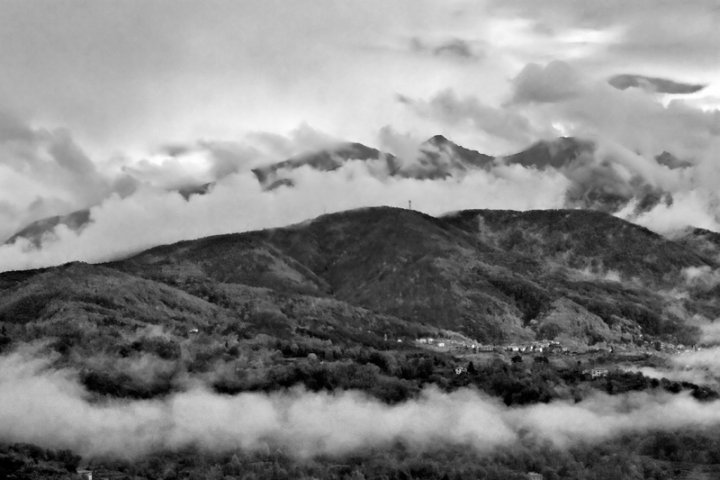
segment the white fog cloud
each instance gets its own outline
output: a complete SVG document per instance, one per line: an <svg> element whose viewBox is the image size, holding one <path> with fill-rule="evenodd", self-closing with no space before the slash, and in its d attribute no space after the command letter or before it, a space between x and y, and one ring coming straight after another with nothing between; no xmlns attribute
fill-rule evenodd
<svg viewBox="0 0 720 480"><path fill-rule="evenodd" d="M511 444L518 440L520 432L550 441L561 448L579 441L602 441L624 433L720 424L718 402L699 402L684 394L640 393L611 396L596 394L578 403L563 401L511 408L476 391L466 389L447 394L431 388L423 391L419 397L391 406L355 391L312 393L299 389L274 393L241 393L233 396L219 395L199 387L154 400L93 400L78 382L76 371L51 369L48 361L27 348L0 357L0 440L11 442L28 442L50 448L69 448L84 456L103 455L131 458L161 449L175 449L193 445L218 451L240 448L251 451L271 447L279 447L296 456L341 455L398 441L421 451L442 442L467 445L480 451Z"/></svg>
<svg viewBox="0 0 720 480"><path fill-rule="evenodd" d="M436 215L455 210L473 208L506 208L524 210L535 208L555 208L562 204L566 178L554 172L539 173L517 166L499 168L496 172L474 171L459 179L453 178L432 181L403 178L378 178L370 174L373 162L350 161L334 172L321 172L305 167L292 171L293 188L282 187L272 191L263 191L255 176L249 172L230 175L216 185L209 194L190 197L187 201L176 193L154 188L142 187L131 197L112 196L91 210L92 223L78 233L61 226L55 229L56 242L45 242L42 249L34 249L23 238L11 245L0 246L0 270L22 269L77 260L97 262L136 252L156 245L216 234L284 226L327 213L360 207L389 205L404 208L412 201L413 209Z"/></svg>

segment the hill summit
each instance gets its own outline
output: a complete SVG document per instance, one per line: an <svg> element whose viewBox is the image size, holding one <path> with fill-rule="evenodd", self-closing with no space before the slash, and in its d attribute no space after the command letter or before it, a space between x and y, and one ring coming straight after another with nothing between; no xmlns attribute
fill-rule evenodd
<svg viewBox="0 0 720 480"><path fill-rule="evenodd" d="M0 274L0 318L7 322L52 322L74 316L90 323L112 321L118 323L157 322L212 324L238 318L245 327L292 335L299 327L332 328L340 335L383 336L388 329L396 332L453 331L488 343L566 337L579 342L634 342L647 335L691 341L693 329L684 322L691 315L718 316L720 305L712 295L687 288L686 295L671 294L685 287L688 271L716 269L714 260L688 243L673 242L646 229L601 212L574 210L528 211L467 210L436 218L409 210L381 207L340 212L285 228L216 236L157 247L122 261L79 268L64 267ZM66 282L70 272L75 280Z"/></svg>

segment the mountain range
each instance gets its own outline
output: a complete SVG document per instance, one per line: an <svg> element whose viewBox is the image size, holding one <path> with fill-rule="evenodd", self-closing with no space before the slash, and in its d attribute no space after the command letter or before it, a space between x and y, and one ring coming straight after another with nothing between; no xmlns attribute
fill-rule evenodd
<svg viewBox="0 0 720 480"><path fill-rule="evenodd" d="M100 265L73 263L57 267L0 274L0 324L16 338L66 337L92 330L105 339L152 325L176 332L196 328L247 335L263 333L280 338L303 336L343 342L378 342L382 339L457 334L493 344L551 338L575 345L590 345L598 342L635 343L646 337L693 344L699 331L687 319L720 316L719 283L688 283L688 272L714 272L718 265L719 240L706 231L692 230L674 241L603 212L577 210L517 211L469 210L436 217L405 209L377 207L326 215L304 223L283 228L216 236L156 247L126 259Z"/></svg>
<svg viewBox="0 0 720 480"><path fill-rule="evenodd" d="M634 201L636 213L646 211L661 203L669 205L674 201L671 194L649 183L639 175L628 176L616 167L612 158L598 158L596 142L570 137L562 137L548 141L539 141L519 153L502 157L494 157L461 146L441 135L435 135L419 145L414 158L403 158L357 143L348 142L336 144L327 148L309 152L275 163L256 168L252 172L265 191L283 187L290 188L294 186L293 171L299 168L309 168L322 172L331 172L351 161L372 163L369 173L379 178L394 177L428 180L458 178L478 170L488 171L508 165L517 165L538 170L553 170L570 180L564 207L589 209L613 213ZM43 219L33 222L11 236L5 243L12 243L23 237L38 248L47 234L52 236L52 231L60 224L78 232L92 219L88 208L62 215ZM659 164L671 169L688 168L691 164L667 152L662 152L654 158ZM187 200L193 195L202 195L212 191L213 182L194 185L188 185L177 191Z"/></svg>

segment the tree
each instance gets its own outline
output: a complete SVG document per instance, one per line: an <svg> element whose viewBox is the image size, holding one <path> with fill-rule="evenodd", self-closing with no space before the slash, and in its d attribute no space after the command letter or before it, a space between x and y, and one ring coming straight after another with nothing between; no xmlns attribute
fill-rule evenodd
<svg viewBox="0 0 720 480"><path fill-rule="evenodd" d="M477 371L472 361L470 361L467 368L467 373L471 375L473 375L477 374Z"/></svg>

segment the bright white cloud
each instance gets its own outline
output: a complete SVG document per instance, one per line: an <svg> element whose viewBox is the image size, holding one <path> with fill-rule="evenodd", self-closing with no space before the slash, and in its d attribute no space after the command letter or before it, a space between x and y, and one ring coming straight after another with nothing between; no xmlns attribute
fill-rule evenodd
<svg viewBox="0 0 720 480"><path fill-rule="evenodd" d="M399 441L416 451L432 448L439 442L461 444L482 451L514 443L523 435L551 442L562 448L580 441L602 441L625 433L715 425L720 423L718 401L700 402L687 395L646 392L613 396L595 394L578 403L561 400L511 409L476 391L466 389L447 394L431 388L424 390L418 398L389 406L358 392L311 393L300 390L278 392L273 394L243 393L232 396L214 394L201 387L173 394L164 399L125 401L91 401L90 396L78 382L76 371L50 369L49 362L26 349L0 357L0 429L3 441L32 443L49 448L68 448L85 456L102 455L130 458L161 449L177 449L192 445L217 451L240 448L249 451L270 447L280 448L295 456L339 455L356 452L369 446L378 447Z"/></svg>
<svg viewBox="0 0 720 480"><path fill-rule="evenodd" d="M432 181L390 177L386 178L371 175L373 162L350 161L341 168L332 172L320 172L305 166L290 173L295 187L282 187L269 192L263 191L254 174L247 172L230 175L218 183L208 194L193 196L187 201L177 193L143 186L132 196L125 198L114 195L91 210L92 223L78 234L62 226L55 229L56 241L47 241L39 251L23 240L0 247L0 270L21 269L78 260L97 262L132 253L155 245L210 235L281 226L302 221L322 214L359 207L388 205L405 208L410 200L414 209L436 215L455 210L473 208L506 208L522 210L534 208L555 208L561 206L567 180L556 172L540 173L517 166L500 168L495 172L476 171L459 178Z"/></svg>

